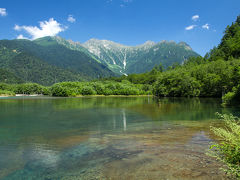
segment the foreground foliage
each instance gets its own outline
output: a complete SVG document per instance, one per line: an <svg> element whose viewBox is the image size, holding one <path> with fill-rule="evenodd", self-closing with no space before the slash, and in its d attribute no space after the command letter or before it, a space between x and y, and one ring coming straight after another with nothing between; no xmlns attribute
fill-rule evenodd
<svg viewBox="0 0 240 180"><path fill-rule="evenodd" d="M222 115L218 114L220 117L224 122L224 127L222 128L215 127L211 127L211 129L215 135L219 137L221 141L217 144L211 146L210 149L209 155L216 158L220 161L224 163L226 167L224 169L228 175L240 179L240 119L231 115Z"/></svg>

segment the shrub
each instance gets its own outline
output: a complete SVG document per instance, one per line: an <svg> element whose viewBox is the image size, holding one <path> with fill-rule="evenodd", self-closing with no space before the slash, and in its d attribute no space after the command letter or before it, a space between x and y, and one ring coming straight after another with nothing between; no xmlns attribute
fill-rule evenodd
<svg viewBox="0 0 240 180"><path fill-rule="evenodd" d="M221 128L213 127L211 127L211 129L215 135L219 137L221 140L220 142L211 146L208 154L213 157L222 162L227 166L224 170L228 175L233 177L240 178L240 123L239 118L235 117L232 115L222 115L218 114L220 117L224 122L225 127Z"/></svg>
<svg viewBox="0 0 240 180"><path fill-rule="evenodd" d="M91 86L93 86L95 90L98 95L103 95L105 90L105 88L103 84L101 83L93 83L93 85Z"/></svg>
<svg viewBox="0 0 240 180"><path fill-rule="evenodd" d="M111 89L105 88L103 94L104 95L114 95L113 91Z"/></svg>
<svg viewBox="0 0 240 180"><path fill-rule="evenodd" d="M57 84L55 85L51 88L52 97L53 96L64 97L68 97L69 95L68 88L61 86Z"/></svg>
<svg viewBox="0 0 240 180"><path fill-rule="evenodd" d="M20 84L16 85L16 86L15 90L14 90L16 94L42 94L43 92L43 86L40 85L35 83L27 83L23 84Z"/></svg>
<svg viewBox="0 0 240 180"><path fill-rule="evenodd" d="M51 95L51 91L49 87L43 87L42 94L45 95Z"/></svg>
<svg viewBox="0 0 240 180"><path fill-rule="evenodd" d="M12 88L10 84L2 83L0 83L0 89L3 90L11 90Z"/></svg>
<svg viewBox="0 0 240 180"><path fill-rule="evenodd" d="M223 99L223 104L226 105L239 105L240 97L240 84L238 87L234 87L232 91L233 92L228 92L228 93L224 95L222 99Z"/></svg>
<svg viewBox="0 0 240 180"><path fill-rule="evenodd" d="M11 96L15 96L15 93L10 91L5 90L1 90L0 88L0 97L1 95L5 96L3 95Z"/></svg>
<svg viewBox="0 0 240 180"><path fill-rule="evenodd" d="M227 105L228 105L232 104L233 98L234 100L235 93L233 92L229 92L222 97L224 103L222 104Z"/></svg>
<svg viewBox="0 0 240 180"><path fill-rule="evenodd" d="M89 86L86 86L82 88L81 94L84 95L96 95L97 94L93 87Z"/></svg>

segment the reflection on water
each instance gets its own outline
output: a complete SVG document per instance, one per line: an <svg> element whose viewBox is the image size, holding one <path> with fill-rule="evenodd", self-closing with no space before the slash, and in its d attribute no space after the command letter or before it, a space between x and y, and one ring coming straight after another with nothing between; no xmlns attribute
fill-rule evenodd
<svg viewBox="0 0 240 180"><path fill-rule="evenodd" d="M45 97L39 98L29 97L19 98L0 98L0 179L191 179L195 178L202 179L225 179L224 175L219 169L219 163L205 155L206 150L215 137L209 131L209 126L220 122L215 117L215 112L226 113L237 113L235 109L223 109L220 105L221 101L217 99L179 98L166 98L158 100L148 97L97 97L75 98L51 98Z"/></svg>
<svg viewBox="0 0 240 180"><path fill-rule="evenodd" d="M123 122L123 129L125 132L127 128L126 119L125 109L122 110Z"/></svg>

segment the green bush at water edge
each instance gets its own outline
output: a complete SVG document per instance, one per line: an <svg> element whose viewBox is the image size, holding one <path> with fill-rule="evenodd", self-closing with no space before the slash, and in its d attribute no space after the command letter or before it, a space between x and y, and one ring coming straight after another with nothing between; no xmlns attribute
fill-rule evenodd
<svg viewBox="0 0 240 180"><path fill-rule="evenodd" d="M1 90L0 88L0 96L15 96L15 93L10 91L5 90Z"/></svg>
<svg viewBox="0 0 240 180"><path fill-rule="evenodd" d="M219 143L212 145L208 154L209 155L224 163L225 165L224 171L230 176L234 178L240 179L240 119L231 115L222 115L218 114L223 121L224 123L224 127L220 128L216 127L211 127L212 132L221 139Z"/></svg>

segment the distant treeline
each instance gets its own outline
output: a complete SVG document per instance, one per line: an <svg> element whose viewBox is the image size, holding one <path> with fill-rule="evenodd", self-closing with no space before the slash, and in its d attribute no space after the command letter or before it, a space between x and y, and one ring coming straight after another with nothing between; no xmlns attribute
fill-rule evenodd
<svg viewBox="0 0 240 180"><path fill-rule="evenodd" d="M129 81L124 80L121 82L110 81L82 82L67 82L57 83L53 85L48 87L44 86L34 83L16 84L12 84L0 83L0 88L2 91L3 95L5 90L5 94L28 94L26 95L34 94L38 94L54 96L61 97L73 97L83 95L151 95L152 93L152 87L151 85L143 84L134 84L129 82ZM0 93L1 95L1 90Z"/></svg>

